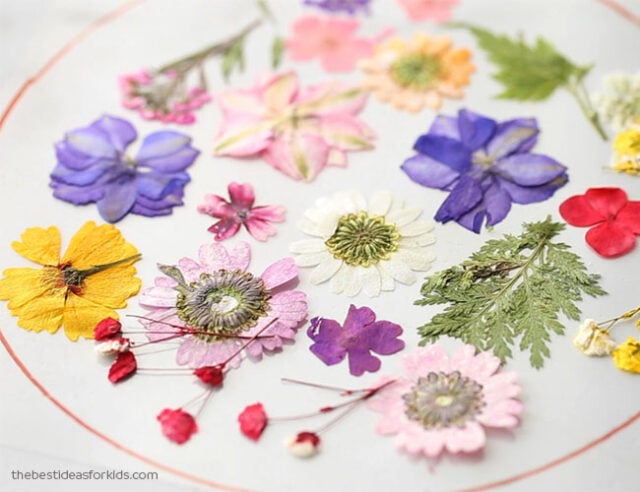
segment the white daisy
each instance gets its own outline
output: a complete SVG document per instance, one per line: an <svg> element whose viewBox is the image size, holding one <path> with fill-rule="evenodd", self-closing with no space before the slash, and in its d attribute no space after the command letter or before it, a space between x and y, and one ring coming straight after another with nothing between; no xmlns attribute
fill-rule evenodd
<svg viewBox="0 0 640 492"><path fill-rule="evenodd" d="M290 247L290 251L295 254L297 265L303 267L315 267L310 276L312 284L319 284L330 280L331 290L336 293L343 293L348 296L355 296L362 290L370 297L378 296L380 292L394 290L396 280L403 284L412 284L417 280L415 271L428 271L436 256L425 248L435 242L433 222L420 220L421 208L405 208L402 202L387 192L376 192L367 203L362 194L354 191L336 193L330 197L319 198L313 208L306 211L298 226L303 232L315 238L294 242Z"/></svg>

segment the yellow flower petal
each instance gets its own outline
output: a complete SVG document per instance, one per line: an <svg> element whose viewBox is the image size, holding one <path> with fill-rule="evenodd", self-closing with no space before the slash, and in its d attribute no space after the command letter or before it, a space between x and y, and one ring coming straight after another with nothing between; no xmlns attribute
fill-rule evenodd
<svg viewBox="0 0 640 492"><path fill-rule="evenodd" d="M59 329L62 324L65 307L63 290L58 290L55 296L45 296L34 299L19 310L18 326L28 330L39 332L44 330L50 333L54 333Z"/></svg>
<svg viewBox="0 0 640 492"><path fill-rule="evenodd" d="M46 229L37 227L26 229L21 236L22 242L14 241L12 244L13 249L22 256L32 261L41 265L57 265L59 261L61 242L60 232L57 227L53 226Z"/></svg>
<svg viewBox="0 0 640 492"><path fill-rule="evenodd" d="M118 265L92 275L86 280L82 290L82 296L86 299L97 304L114 309L118 309L126 307L128 298L138 293L141 287L141 280L133 276L136 274L136 268L131 265Z"/></svg>
<svg viewBox="0 0 640 492"><path fill-rule="evenodd" d="M93 331L97 323L103 319L111 317L117 320L119 317L115 311L107 307L96 304L83 297L70 293L67 298L63 316L64 332L70 340L75 341L81 336L88 339L93 338Z"/></svg>
<svg viewBox="0 0 640 492"><path fill-rule="evenodd" d="M44 296L53 294L55 296L63 295L66 289L56 288L56 279L52 275L58 270L53 268L45 269L21 268L12 268L4 271L4 278L0 280L0 299L9 300L8 307L13 312L15 311L19 313L20 308L35 299ZM57 289L61 291L53 293Z"/></svg>
<svg viewBox="0 0 640 492"><path fill-rule="evenodd" d="M138 253L137 249L125 240L121 233L115 226L108 224L98 226L91 221L84 224L80 230L74 235L63 257L62 262L68 262L76 269L88 269L92 267L117 261L134 255Z"/></svg>
<svg viewBox="0 0 640 492"><path fill-rule="evenodd" d="M640 342L632 337L629 337L626 341L616 348L612 353L615 365L622 370L634 373L640 373Z"/></svg>

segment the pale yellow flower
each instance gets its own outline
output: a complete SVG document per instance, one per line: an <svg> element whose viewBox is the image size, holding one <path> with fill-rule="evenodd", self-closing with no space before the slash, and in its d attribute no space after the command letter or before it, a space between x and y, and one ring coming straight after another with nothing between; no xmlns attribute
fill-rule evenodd
<svg viewBox="0 0 640 492"><path fill-rule="evenodd" d="M623 172L632 175L640 175L640 127L634 126L617 134L613 146L615 153L613 169L619 172Z"/></svg>
<svg viewBox="0 0 640 492"><path fill-rule="evenodd" d="M634 373L640 373L640 342L632 337L629 337L626 341L616 348L613 352L613 357L615 365L621 370L622 370Z"/></svg>
<svg viewBox="0 0 640 492"><path fill-rule="evenodd" d="M377 46L372 58L361 61L359 66L367 75L363 85L375 93L379 100L391 103L394 107L417 113L426 106L436 110L441 107L443 97L458 99L464 96L462 88L470 83L470 75L476 70L471 61L471 51L465 48L453 48L450 37L432 37L417 32L409 43L399 38L388 39Z"/></svg>
<svg viewBox="0 0 640 492"><path fill-rule="evenodd" d="M610 336L609 332L599 327L597 323L591 319L586 319L583 324L579 327L578 332L573 340L573 344L582 352L586 355L591 356L605 356L611 354L615 347L615 342Z"/></svg>

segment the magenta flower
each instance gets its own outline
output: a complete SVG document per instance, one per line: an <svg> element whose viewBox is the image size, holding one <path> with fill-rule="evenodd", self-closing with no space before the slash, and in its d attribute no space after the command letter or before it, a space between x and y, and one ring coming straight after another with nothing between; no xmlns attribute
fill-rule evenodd
<svg viewBox="0 0 640 492"><path fill-rule="evenodd" d="M371 129L356 117L364 106L368 95L364 88L339 82L328 82L303 89L299 87L298 76L294 71L262 77L251 89L230 90L217 95L216 99L223 113L223 123L215 140L214 151L217 155L237 157L261 157L269 164L294 179L311 181L327 166L347 166L347 152L371 149L374 135Z"/></svg>
<svg viewBox="0 0 640 492"><path fill-rule="evenodd" d="M228 185L228 191L231 201L226 201L222 196L211 194L205 195L205 203L198 206L198 211L220 219L207 230L215 234L215 241L221 241L236 235L242 224L254 238L260 241L265 241L271 236L276 235L276 229L269 223L285 221L285 207L279 205L273 206L262 206L254 207L255 196L253 187L249 184L241 184L233 182Z"/></svg>
<svg viewBox="0 0 640 492"><path fill-rule="evenodd" d="M403 341L398 339L403 330L399 325L386 321L376 321L376 314L368 307L356 308L352 303L350 307L343 326L334 320L321 318L313 318L307 334L315 343L309 347L311 351L327 365L333 365L339 363L348 355L350 373L355 376L360 376L365 372L376 372L380 367L381 361L370 353L373 352L382 355L390 355L403 349L405 345Z"/></svg>
<svg viewBox="0 0 640 492"><path fill-rule="evenodd" d="M155 286L142 291L139 304L149 310L142 322L149 331L149 340L162 340L174 335L182 341L177 353L177 364L197 367L222 365L236 367L242 362L242 347L250 337L261 335L245 347L244 353L254 359L260 359L263 353L280 351L285 342L293 342L297 330L307 315L306 295L302 291L290 290L299 272L292 258L284 258L271 265L259 276L246 271L252 257L248 243L241 242L230 252L217 242L200 246L198 261L188 258L180 259L176 266L162 265L158 268L166 275L155 279ZM185 335L184 326L195 330L192 334Z"/></svg>
<svg viewBox="0 0 640 492"><path fill-rule="evenodd" d="M476 353L472 345L464 345L450 358L437 344L417 350L402 359L405 375L389 385L391 378L385 377L377 385L388 384L388 388L369 400L368 407L383 414L376 427L376 431L381 434L395 435L395 442L399 449L417 457L436 458L446 451L453 453L469 453L481 450L487 442L484 427L510 429L516 427L523 409L522 403L515 398L521 393L515 372L500 372L500 360L488 352Z"/></svg>
<svg viewBox="0 0 640 492"><path fill-rule="evenodd" d="M323 69L329 72L344 72L352 70L359 59L365 58L371 55L376 41L372 39L356 37L356 32L361 24L355 19L306 15L301 17L292 23L292 36L287 40L285 45L292 60L303 61L319 58Z"/></svg>

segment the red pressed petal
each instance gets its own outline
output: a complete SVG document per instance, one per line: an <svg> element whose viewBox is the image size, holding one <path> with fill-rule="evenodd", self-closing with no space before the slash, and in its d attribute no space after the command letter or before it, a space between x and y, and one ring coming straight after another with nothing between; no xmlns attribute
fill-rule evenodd
<svg viewBox="0 0 640 492"><path fill-rule="evenodd" d="M99 322L94 329L94 339L97 341L101 341L110 339L117 335L121 332L121 323L113 318L109 317Z"/></svg>
<svg viewBox="0 0 640 492"><path fill-rule="evenodd" d="M606 222L590 229L585 236L587 243L599 254L605 257L611 258L621 256L629 252L634 249L636 242L636 236L628 229L620 226L615 222Z"/></svg>
<svg viewBox="0 0 640 492"><path fill-rule="evenodd" d="M109 381L115 384L133 375L137 369L137 363L133 352L128 351L120 353L110 368L108 376Z"/></svg>
<svg viewBox="0 0 640 492"><path fill-rule="evenodd" d="M223 379L224 381L223 365L217 365L215 366L207 366L196 369L193 373L196 376L204 383L215 387L222 385Z"/></svg>
<svg viewBox="0 0 640 492"><path fill-rule="evenodd" d="M315 432L304 431L297 434L295 439L295 443L303 443L308 442L314 447L318 446L320 442L320 438Z"/></svg>
<svg viewBox="0 0 640 492"><path fill-rule="evenodd" d="M168 439L178 444L182 444L189 440L192 435L199 429L194 417L188 413L180 409L166 409L158 414L157 419L161 424L162 432Z"/></svg>
<svg viewBox="0 0 640 492"><path fill-rule="evenodd" d="M628 201L627 193L620 188L606 187L604 188L591 188L586 191L585 196L587 201L593 209L597 211L605 217L614 216L625 206Z"/></svg>
<svg viewBox="0 0 640 492"><path fill-rule="evenodd" d="M242 208L251 209L255 200L255 196L253 186L247 183L242 184L233 182L228 185L228 192L233 205L238 206Z"/></svg>
<svg viewBox="0 0 640 492"><path fill-rule="evenodd" d="M267 424L268 420L267 416L261 403L257 403L248 406L239 414L238 419L242 434L255 441L259 439L263 432Z"/></svg>
<svg viewBox="0 0 640 492"><path fill-rule="evenodd" d="M584 195L578 195L569 198L562 203L559 208L559 212L565 221L573 226L582 227L593 225L605 220L606 216L593 209Z"/></svg>
<svg viewBox="0 0 640 492"><path fill-rule="evenodd" d="M640 235L640 201L629 201L625 207L618 213L615 219L615 224L630 230L633 234Z"/></svg>

